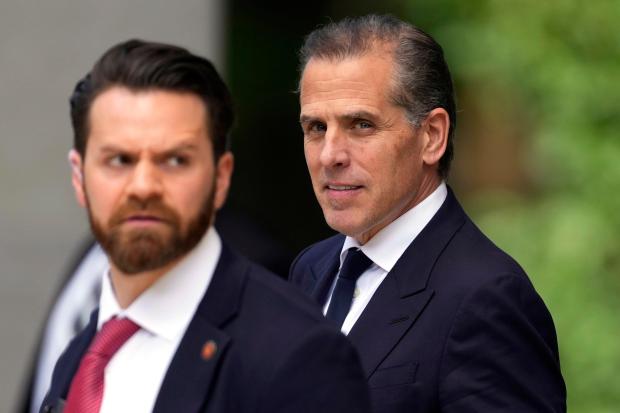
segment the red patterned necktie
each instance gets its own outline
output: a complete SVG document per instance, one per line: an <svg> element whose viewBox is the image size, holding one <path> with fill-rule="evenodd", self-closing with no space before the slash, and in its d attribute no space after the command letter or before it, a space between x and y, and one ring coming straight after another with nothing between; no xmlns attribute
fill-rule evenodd
<svg viewBox="0 0 620 413"><path fill-rule="evenodd" d="M104 370L109 361L118 350L140 327L132 321L126 318L121 319L114 317L105 323L97 334L81 361L77 372L71 384L64 411L66 413L98 413L102 402L104 382Z"/></svg>

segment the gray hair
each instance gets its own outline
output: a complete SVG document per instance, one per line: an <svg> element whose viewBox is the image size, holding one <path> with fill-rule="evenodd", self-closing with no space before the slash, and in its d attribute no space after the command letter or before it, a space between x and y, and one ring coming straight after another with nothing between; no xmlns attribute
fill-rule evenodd
<svg viewBox="0 0 620 413"><path fill-rule="evenodd" d="M393 103L403 108L409 121L416 127L434 108L444 108L450 117L450 125L446 150L439 162L438 172L442 177L447 178L454 151L453 142L456 123L456 109L452 79L441 46L429 35L420 29L391 15L368 15L363 17L348 18L319 27L308 35L300 51L300 67L302 73L311 58L339 61L351 57L358 57L377 50L382 45L393 46L393 56L395 68L391 96Z"/></svg>

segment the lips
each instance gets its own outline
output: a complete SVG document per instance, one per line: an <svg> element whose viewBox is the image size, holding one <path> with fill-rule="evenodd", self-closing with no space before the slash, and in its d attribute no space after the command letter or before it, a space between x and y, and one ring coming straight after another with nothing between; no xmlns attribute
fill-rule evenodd
<svg viewBox="0 0 620 413"><path fill-rule="evenodd" d="M354 202L362 192L361 192L365 187L361 185L355 185L351 183L335 182L331 183L327 183L324 187L324 194L331 204L332 202L332 206L337 205L339 208L349 204L350 202Z"/></svg>
<svg viewBox="0 0 620 413"><path fill-rule="evenodd" d="M166 222L166 220L161 217L155 216L156 215L135 214L137 215L132 215L125 218L123 222L127 222L132 223L132 222L139 223L160 222Z"/></svg>
<svg viewBox="0 0 620 413"><path fill-rule="evenodd" d="M331 191L352 191L357 190L363 187L363 185L356 184L356 182L346 181L333 181L323 181L324 189Z"/></svg>
<svg viewBox="0 0 620 413"><path fill-rule="evenodd" d="M165 224L173 227L177 227L180 219L175 211L160 200L150 200L148 203L131 198L114 212L109 221L109 226L113 227L125 225L134 226L147 226Z"/></svg>
<svg viewBox="0 0 620 413"><path fill-rule="evenodd" d="M327 189L337 191L344 191L355 190L361 188L361 186L351 185L329 185L329 183L326 187Z"/></svg>
<svg viewBox="0 0 620 413"><path fill-rule="evenodd" d="M162 220L162 219L156 216L150 215L132 215L124 219L127 220L154 220L158 221Z"/></svg>
<svg viewBox="0 0 620 413"><path fill-rule="evenodd" d="M126 225L130 227L147 227L163 225L169 224L172 222L164 216L150 212L146 213L143 211L139 212L135 212L118 218L121 218L116 221L117 225Z"/></svg>

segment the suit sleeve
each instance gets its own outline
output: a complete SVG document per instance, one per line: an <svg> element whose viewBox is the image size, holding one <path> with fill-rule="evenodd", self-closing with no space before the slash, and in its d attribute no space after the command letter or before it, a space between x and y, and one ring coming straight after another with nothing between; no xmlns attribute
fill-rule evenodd
<svg viewBox="0 0 620 413"><path fill-rule="evenodd" d="M284 359L269 386L261 407L258 411L262 413L345 413L370 413L370 401L366 381L357 354L344 335L339 332L325 326L319 326L310 331L299 346Z"/></svg>
<svg viewBox="0 0 620 413"><path fill-rule="evenodd" d="M506 275L490 282L464 300L456 317L445 347L440 370L440 403L442 412L451 413L484 412L498 411L519 413L536 412L566 412L566 391L560 370L556 335L551 317L544 304L524 275Z"/></svg>

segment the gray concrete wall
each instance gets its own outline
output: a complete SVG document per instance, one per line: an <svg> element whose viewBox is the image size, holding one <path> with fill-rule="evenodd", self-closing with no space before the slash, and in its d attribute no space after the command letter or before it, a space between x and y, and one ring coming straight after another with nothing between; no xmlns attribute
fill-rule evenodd
<svg viewBox="0 0 620 413"><path fill-rule="evenodd" d="M0 412L9 412L19 392L24 370L29 363L41 323L68 259L88 230L85 215L75 203L70 185L66 154L72 143L67 100L73 85L92 65L97 57L114 43L133 37L176 43L208 57L222 70L223 54L224 2L220 0L107 0L103 1L83 0L4 0L0 5L0 330Z"/></svg>

